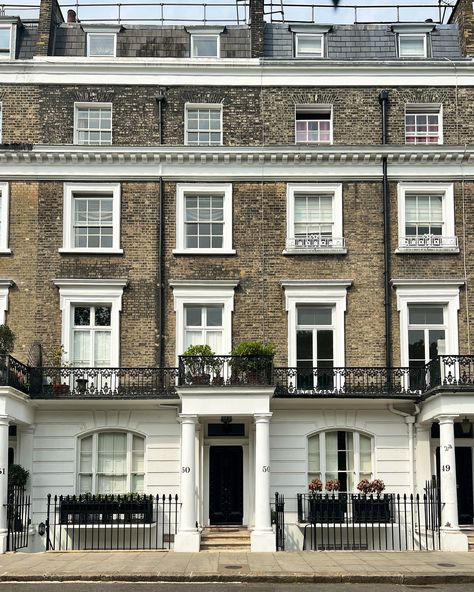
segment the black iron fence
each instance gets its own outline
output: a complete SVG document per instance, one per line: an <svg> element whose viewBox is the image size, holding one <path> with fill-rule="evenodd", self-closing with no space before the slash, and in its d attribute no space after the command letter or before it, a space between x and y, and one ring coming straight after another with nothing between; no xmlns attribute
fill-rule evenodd
<svg viewBox="0 0 474 592"><path fill-rule="evenodd" d="M304 539L303 548L314 550L436 550L440 550L439 509L439 502L436 496L432 497L426 493L422 495L392 494L369 495L337 492L337 493L297 494L298 522L304 525L303 531Z"/></svg>
<svg viewBox="0 0 474 592"><path fill-rule="evenodd" d="M276 545L276 551L285 551L285 517L284 513L285 505L284 495L277 492L275 495L275 500L274 505L272 509L272 521L275 525Z"/></svg>
<svg viewBox="0 0 474 592"><path fill-rule="evenodd" d="M27 393L29 392L30 372L30 367L23 364L11 356L0 354L0 386L10 386L15 388L20 391Z"/></svg>
<svg viewBox="0 0 474 592"><path fill-rule="evenodd" d="M88 495L72 496L53 496L49 494L47 498L46 549L59 551L76 550L126 550L149 549L170 549L177 531L179 522L180 504L177 495L154 495L92 496Z"/></svg>
<svg viewBox="0 0 474 592"><path fill-rule="evenodd" d="M42 367L31 369L31 384L30 391L33 397L41 398L155 398L176 396L176 388L177 368L108 368Z"/></svg>
<svg viewBox="0 0 474 592"><path fill-rule="evenodd" d="M29 539L30 513L31 507L30 496L26 494L24 488L20 487L8 487L7 510L7 551L16 551L28 546Z"/></svg>
<svg viewBox="0 0 474 592"><path fill-rule="evenodd" d="M204 385L223 386L237 386L241 385L264 386L273 385L273 356L179 356L179 386L200 386Z"/></svg>

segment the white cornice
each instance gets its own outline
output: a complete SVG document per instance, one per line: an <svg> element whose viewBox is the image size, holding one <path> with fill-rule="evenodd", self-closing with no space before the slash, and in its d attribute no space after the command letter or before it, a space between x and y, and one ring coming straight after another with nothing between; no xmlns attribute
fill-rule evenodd
<svg viewBox="0 0 474 592"><path fill-rule="evenodd" d="M419 60L404 61L399 59L386 61L372 60L283 60L248 58L120 58L64 57L48 56L25 60L11 60L0 63L0 82L5 83L30 84L92 84L140 86L150 85L173 86L180 85L193 86L307 86L311 87L330 86L422 86L474 86L474 65L472 59L458 60Z"/></svg>
<svg viewBox="0 0 474 592"><path fill-rule="evenodd" d="M331 287L347 288L352 285L353 281L348 279L301 279L303 280L296 279L288 280L283 280L280 282L283 288L290 288L301 287L305 288L312 287L320 288Z"/></svg>
<svg viewBox="0 0 474 592"><path fill-rule="evenodd" d="M96 279L74 278L58 278L52 280L55 286L62 288L78 287L92 289L96 288L98 289L111 288L111 289L115 288L122 289L128 285L128 279L115 279L111 278L105 279Z"/></svg>
<svg viewBox="0 0 474 592"><path fill-rule="evenodd" d="M392 279L390 283L392 286L397 288L402 287L415 287L413 286L426 287L447 286L458 287L462 286L466 283L464 279L456 278L429 279L417 278L408 278L406 279Z"/></svg>
<svg viewBox="0 0 474 592"><path fill-rule="evenodd" d="M174 280L169 280L169 285L174 288L180 287L193 288L199 287L206 288L233 288L237 287L240 281L239 279L233 280L194 280L178 279Z"/></svg>
<svg viewBox="0 0 474 592"><path fill-rule="evenodd" d="M455 146L414 147L408 146L335 146L231 147L135 147L87 147L66 145L68 146L34 146L32 150L0 150L0 180L32 179L39 180L49 179L90 181L153 180L161 177L167 180L202 181L272 180L285 179L290 182L314 179L331 181L336 180L380 180L382 173L381 165L383 157L387 157L389 177L393 180L440 180L474 179L474 146L459 147Z"/></svg>
<svg viewBox="0 0 474 592"><path fill-rule="evenodd" d="M14 285L14 283L13 281L8 279L4 279L0 278L0 289L3 289L8 288Z"/></svg>

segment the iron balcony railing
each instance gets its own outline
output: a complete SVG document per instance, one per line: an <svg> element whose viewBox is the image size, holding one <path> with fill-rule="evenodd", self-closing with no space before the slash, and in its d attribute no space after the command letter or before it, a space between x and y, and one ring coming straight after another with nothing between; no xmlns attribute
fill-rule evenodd
<svg viewBox="0 0 474 592"><path fill-rule="evenodd" d="M309 397L325 397L416 398L427 396L435 389L473 390L474 386L474 355L438 356L425 365L418 367L390 368L380 367L309 368L295 367L273 367L273 357L261 356L180 356L178 368L118 368L30 367L7 355L0 355L0 386L10 386L35 398L120 398L124 399L143 398L178 398L177 389L191 387L231 387L235 386L274 387L276 397L300 398Z"/></svg>
<svg viewBox="0 0 474 592"><path fill-rule="evenodd" d="M412 250L423 250L427 249L432 250L458 250L458 238L456 237L443 236L431 234L425 234L423 235L406 236L401 237L399 247L401 249Z"/></svg>
<svg viewBox="0 0 474 592"><path fill-rule="evenodd" d="M337 251L345 249L345 239L341 237L336 237L313 234L309 234L307 235L288 238L286 242L286 251L316 252Z"/></svg>
<svg viewBox="0 0 474 592"><path fill-rule="evenodd" d="M179 386L201 386L205 385L222 386L240 386L244 385L261 386L273 386L273 356L179 356Z"/></svg>

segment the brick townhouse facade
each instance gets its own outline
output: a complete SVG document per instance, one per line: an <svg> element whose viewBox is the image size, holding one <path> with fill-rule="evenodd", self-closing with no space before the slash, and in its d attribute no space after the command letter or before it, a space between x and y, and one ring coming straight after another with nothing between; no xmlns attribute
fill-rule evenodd
<svg viewBox="0 0 474 592"><path fill-rule="evenodd" d="M0 531L3 551L10 547L14 532L8 512L7 465L15 462L30 471L26 493L32 497L28 550L61 547L60 536L78 549L89 524L69 533L70 518L45 516L47 495L178 494L176 528L166 539L177 552L212 547L212 526L240 526L238 544L249 542L252 550L272 551L277 543L270 505L276 492L286 496L284 538L288 549L306 546L307 523L301 509L310 480L340 480L339 500L349 500L360 480L384 480L387 495L424 495L434 474L441 486L439 538L444 549L466 550L473 522L474 362L471 343L474 210L474 66L474 16L471 1L459 0L446 22L396 22L389 24L332 24L265 21L263 0L250 0L248 23L233 25L159 25L80 21L72 10L65 17L55 0L42 0L35 19L0 16L0 320L16 333L14 350L0 356ZM258 376L240 372L233 349L249 339L275 345L274 359L259 358ZM215 359L204 358L205 382L192 378L200 359L181 357L189 345L210 345ZM347 505L344 529L364 531ZM326 545L345 547L341 529ZM132 536L126 517L120 525Z"/></svg>

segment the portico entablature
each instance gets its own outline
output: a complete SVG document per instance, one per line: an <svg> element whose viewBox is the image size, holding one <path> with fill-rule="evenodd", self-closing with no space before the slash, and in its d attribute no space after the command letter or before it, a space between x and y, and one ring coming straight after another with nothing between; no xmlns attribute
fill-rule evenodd
<svg viewBox="0 0 474 592"><path fill-rule="evenodd" d="M10 418L13 423L33 424L35 412L34 404L28 395L23 394L11 387L1 386L0 389L0 416L5 416Z"/></svg>
<svg viewBox="0 0 474 592"><path fill-rule="evenodd" d="M423 402L420 413L417 418L417 423L421 424L435 421L437 417L446 415L459 416L474 415L474 392L461 392L453 393L439 392Z"/></svg>
<svg viewBox="0 0 474 592"><path fill-rule="evenodd" d="M178 388L177 391L182 403L181 413L202 416L220 416L224 415L247 416L270 412L270 402L274 392L274 388L258 387L226 387L220 388L218 387L206 388L187 387L189 388Z"/></svg>

